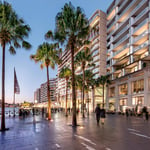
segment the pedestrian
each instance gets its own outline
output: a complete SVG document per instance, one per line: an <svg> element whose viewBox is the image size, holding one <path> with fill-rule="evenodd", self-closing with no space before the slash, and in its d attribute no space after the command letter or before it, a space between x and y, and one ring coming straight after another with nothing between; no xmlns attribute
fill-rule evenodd
<svg viewBox="0 0 150 150"><path fill-rule="evenodd" d="M42 117L44 117L44 107L42 107Z"/></svg>
<svg viewBox="0 0 150 150"><path fill-rule="evenodd" d="M100 115L101 119L101 124L104 125L104 123L106 116L106 112L104 108L102 108L101 111Z"/></svg>
<svg viewBox="0 0 150 150"><path fill-rule="evenodd" d="M96 115L97 125L99 125L100 117L101 112L100 105L98 103L97 106L95 110Z"/></svg>
<svg viewBox="0 0 150 150"><path fill-rule="evenodd" d="M125 112L127 119L129 115L129 110L127 108Z"/></svg>
<svg viewBox="0 0 150 150"><path fill-rule="evenodd" d="M146 111L145 116L145 117L148 122L149 117L149 113L150 112Z"/></svg>

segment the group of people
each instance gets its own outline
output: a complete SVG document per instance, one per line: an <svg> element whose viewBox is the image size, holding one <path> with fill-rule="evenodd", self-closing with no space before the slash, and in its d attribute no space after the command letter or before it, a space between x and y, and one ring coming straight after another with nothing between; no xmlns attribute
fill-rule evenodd
<svg viewBox="0 0 150 150"><path fill-rule="evenodd" d="M104 125L105 118L106 116L106 112L104 108L100 108L100 104L97 104L97 106L95 110L96 115L97 125L99 125L100 120L101 122L101 124Z"/></svg>
<svg viewBox="0 0 150 150"><path fill-rule="evenodd" d="M149 117L149 113L147 107L145 105L141 110L140 116L141 115L142 115L145 121L146 119L148 122ZM132 113L132 111L131 110L127 108L125 111L126 116L128 119L128 117L133 115L131 114L135 114L136 117L137 113Z"/></svg>

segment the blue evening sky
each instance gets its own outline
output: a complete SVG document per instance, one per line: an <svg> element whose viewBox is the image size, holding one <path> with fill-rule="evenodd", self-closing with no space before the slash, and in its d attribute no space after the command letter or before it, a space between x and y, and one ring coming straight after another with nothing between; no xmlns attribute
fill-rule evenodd
<svg viewBox="0 0 150 150"><path fill-rule="evenodd" d="M41 70L39 64L35 64L35 62L30 60L29 56L32 54L35 54L37 47L45 41L44 39L44 35L49 29L54 30L55 26L55 18L56 14L60 11L64 4L70 2L67 0L7 0L7 2L11 3L14 9L18 15L24 19L26 24L29 24L32 30L29 36L28 41L32 44L32 48L29 52L23 49L17 49L17 55L13 56L9 54L8 50L6 50L6 75L5 84L6 90L5 92L6 102L12 103L13 99L13 92L14 76L13 71L14 67L15 67L19 84L20 86L20 94L16 95L16 102L30 101L33 102L34 98L34 91L38 88L40 87L41 83L47 82L46 81L46 69ZM101 9L102 11L106 11L109 5L111 4L112 0L70 0L74 6L80 6L84 11L88 19L97 9ZM56 76L57 70L57 66L55 70L50 70L50 78L54 78ZM0 76L1 74L1 61L2 55L0 52ZM0 83L0 100L1 98L1 81Z"/></svg>

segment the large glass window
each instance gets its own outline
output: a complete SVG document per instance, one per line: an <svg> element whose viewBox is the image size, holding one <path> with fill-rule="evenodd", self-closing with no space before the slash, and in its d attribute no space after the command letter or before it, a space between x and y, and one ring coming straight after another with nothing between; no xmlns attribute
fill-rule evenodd
<svg viewBox="0 0 150 150"><path fill-rule="evenodd" d="M144 91L144 79L140 79L142 80L133 81L132 84L132 93L134 94L139 93Z"/></svg>
<svg viewBox="0 0 150 150"><path fill-rule="evenodd" d="M128 93L128 86L126 82L125 84L123 84L119 85L119 95L127 95Z"/></svg>

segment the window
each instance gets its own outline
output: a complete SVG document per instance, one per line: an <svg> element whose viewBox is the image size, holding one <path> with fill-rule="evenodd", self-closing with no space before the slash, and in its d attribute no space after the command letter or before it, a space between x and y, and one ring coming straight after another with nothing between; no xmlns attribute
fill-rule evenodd
<svg viewBox="0 0 150 150"><path fill-rule="evenodd" d="M125 84L123 84L119 85L119 95L127 95L128 93L128 86L126 82Z"/></svg>
<svg viewBox="0 0 150 150"><path fill-rule="evenodd" d="M142 80L133 81L132 84L132 92L133 94L140 93L144 91L144 79L140 79Z"/></svg>

